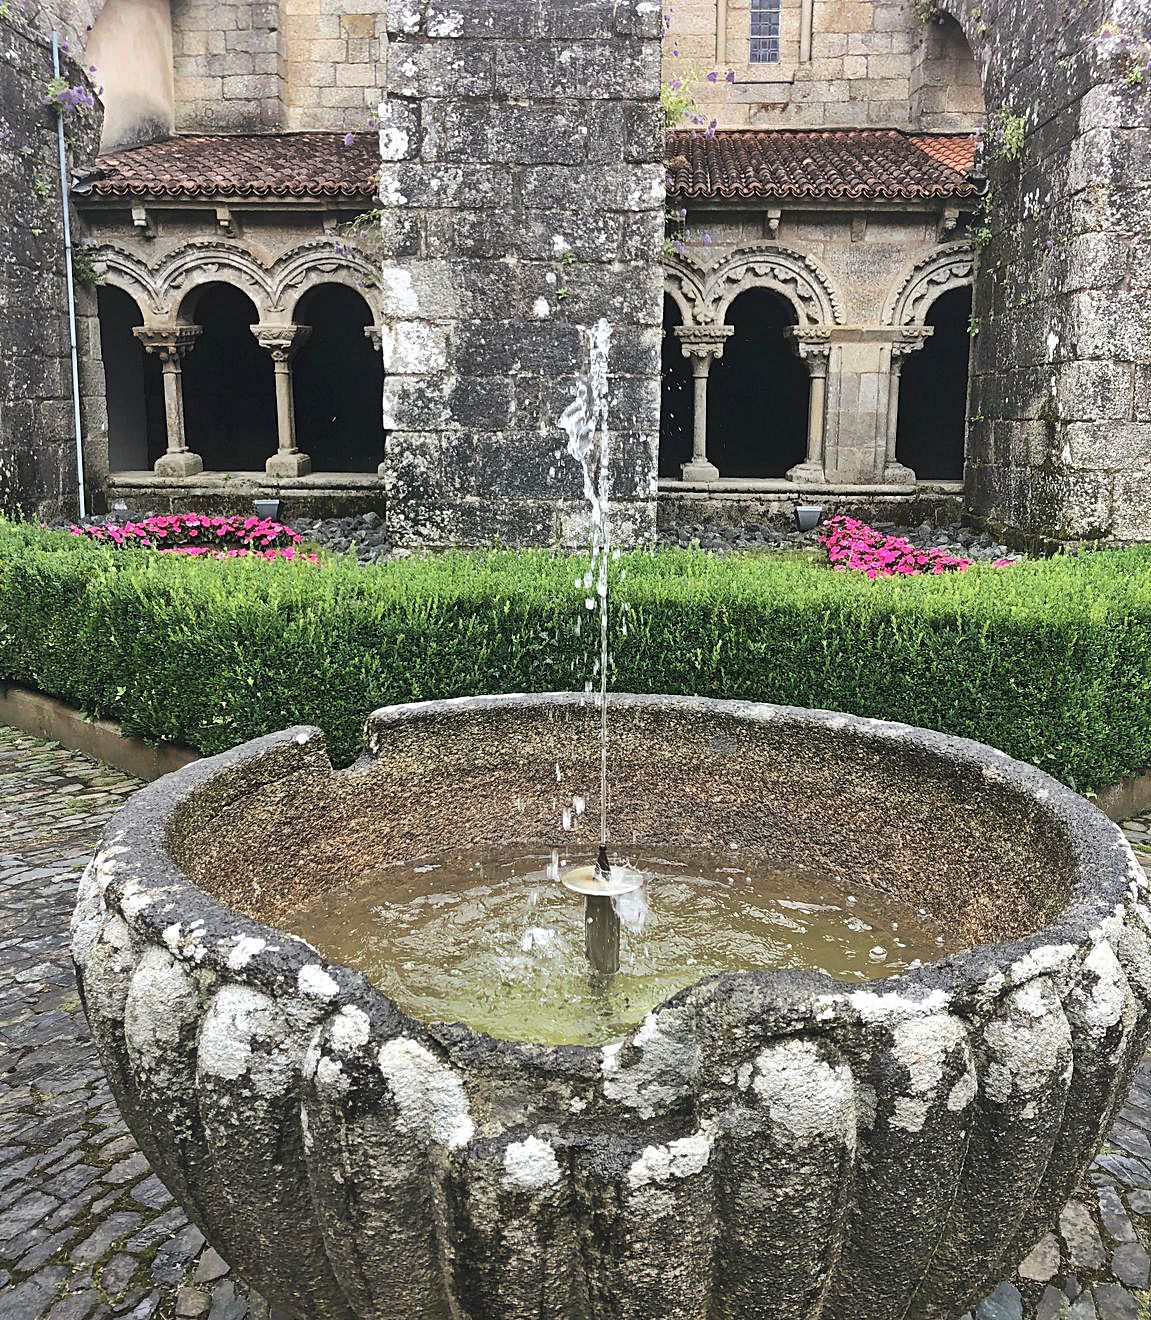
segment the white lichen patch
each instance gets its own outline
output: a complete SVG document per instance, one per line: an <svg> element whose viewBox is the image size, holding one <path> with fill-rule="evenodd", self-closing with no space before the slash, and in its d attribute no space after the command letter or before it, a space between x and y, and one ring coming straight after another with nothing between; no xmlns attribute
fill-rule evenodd
<svg viewBox="0 0 1151 1320"><path fill-rule="evenodd" d="M976 1074L974 1069L970 1069L962 1075L949 1092L947 1100L947 1109L952 1112L960 1112L965 1109L973 1102L978 1090L978 1083Z"/></svg>
<svg viewBox="0 0 1151 1320"><path fill-rule="evenodd" d="M1091 1035L1101 1037L1122 1020L1131 1000L1131 994L1123 971L1109 943L1103 942L1094 947L1083 963L1081 978L1076 988L1075 1001L1084 1024Z"/></svg>
<svg viewBox="0 0 1151 1320"><path fill-rule="evenodd" d="M908 1091L895 1099L890 1121L892 1126L915 1132L921 1131L932 1107L940 1098L941 1087L954 1055L959 1053L965 1073L973 1073L974 1067L965 1028L959 1020L949 1014L938 1014L925 1018L912 1018L899 1023L893 1031L891 1051L893 1059L908 1072ZM948 1088L948 1102L955 1089L954 1084ZM974 1088L973 1076L970 1085Z"/></svg>
<svg viewBox="0 0 1151 1320"><path fill-rule="evenodd" d="M237 971L243 970L253 958L267 947L267 943L264 939L248 936L238 936L234 946L227 956L226 964L230 970Z"/></svg>
<svg viewBox="0 0 1151 1320"><path fill-rule="evenodd" d="M370 1039L371 1025L367 1014L361 1009L353 1005L344 1005L334 1017L329 1026L329 1040L332 1049L338 1052L347 1053L366 1045Z"/></svg>
<svg viewBox="0 0 1151 1320"><path fill-rule="evenodd" d="M380 1049L378 1059L380 1069L388 1084L397 1108L397 1125L401 1131L415 1134L453 1150L466 1145L474 1133L474 1125L462 1083L453 1070L418 1042L408 1037L399 1037L388 1041Z"/></svg>
<svg viewBox="0 0 1151 1320"><path fill-rule="evenodd" d="M628 1185L633 1191L652 1184L665 1184L674 1179L686 1178L701 1172L709 1163L713 1141L714 1127L708 1123L691 1135L662 1145L649 1145L628 1170Z"/></svg>
<svg viewBox="0 0 1151 1320"><path fill-rule="evenodd" d="M773 1122L790 1136L803 1142L819 1137L836 1138L854 1146L856 1127L855 1097L852 1073L846 1063L832 1063L826 1060L815 1043L807 1040L785 1040L768 1047L756 1059L752 1089L762 1102Z"/></svg>
<svg viewBox="0 0 1151 1320"><path fill-rule="evenodd" d="M871 1023L893 1025L910 1018L935 1015L945 1011L949 1006L949 998L942 990L934 990L922 996L915 997L894 992L877 993L864 990L856 990L847 995L845 1000L837 996L823 996L816 1000L817 1008L826 1003L832 1008L845 1002L866 1022Z"/></svg>
<svg viewBox="0 0 1151 1320"><path fill-rule="evenodd" d="M1045 979L1035 979L1009 994L999 1015L988 1024L983 1033L986 1061L982 1088L989 1102L1005 1103L1015 1094L1032 1094L1041 1090L1054 1078L1062 1075L1071 1060L1071 1032L1052 982Z"/></svg>
<svg viewBox="0 0 1151 1320"><path fill-rule="evenodd" d="M222 988L214 998L205 1016L199 1037L198 1064L200 1072L222 1079L234 1081L245 1075L252 1060L253 1043L273 1040L279 1033L283 1022L274 1001L264 994L245 986L229 985Z"/></svg>
<svg viewBox="0 0 1151 1320"><path fill-rule="evenodd" d="M1036 977L1045 976L1064 971L1076 952L1076 946L1071 944L1046 945L1031 951L1011 965L1009 972L1009 982L1014 985L1020 985Z"/></svg>
<svg viewBox="0 0 1151 1320"><path fill-rule="evenodd" d="M601 1054L601 1071L604 1097L635 1109L644 1117L650 1117L682 1099L688 1093L697 1058L697 1048L690 1011L682 1007L650 1012L630 1042L639 1058L630 1058L626 1064L622 1061L624 1042L603 1046Z"/></svg>
<svg viewBox="0 0 1151 1320"><path fill-rule="evenodd" d="M301 994L317 998L332 998L340 992L338 982L318 964L310 963L301 967L297 974L297 987Z"/></svg>
<svg viewBox="0 0 1151 1320"><path fill-rule="evenodd" d="M199 1012L199 999L194 984L182 966L164 949L153 945L145 951L129 983L125 1002L124 1029L127 1052L135 1067L145 1072L162 1076L170 1073L179 1063L172 1057L179 1044L182 1031L195 1023Z"/></svg>
<svg viewBox="0 0 1151 1320"><path fill-rule="evenodd" d="M458 11L446 10L438 14L431 15L428 20L427 30L429 37L444 37L448 38L462 36L464 29L464 15Z"/></svg>
<svg viewBox="0 0 1151 1320"><path fill-rule="evenodd" d="M117 915L105 913L96 930L84 962L84 983L87 1013L114 1021L122 1020L129 976L133 967L134 955L132 935L126 923Z"/></svg>
<svg viewBox="0 0 1151 1320"><path fill-rule="evenodd" d="M537 1191L560 1181L561 1171L553 1148L550 1143L534 1136L530 1136L521 1142L510 1143L505 1150L503 1162L505 1185L521 1190Z"/></svg>
<svg viewBox="0 0 1151 1320"><path fill-rule="evenodd" d="M545 319L549 317L551 313L551 306L547 299L541 296L534 301L532 308L533 315L538 319Z"/></svg>

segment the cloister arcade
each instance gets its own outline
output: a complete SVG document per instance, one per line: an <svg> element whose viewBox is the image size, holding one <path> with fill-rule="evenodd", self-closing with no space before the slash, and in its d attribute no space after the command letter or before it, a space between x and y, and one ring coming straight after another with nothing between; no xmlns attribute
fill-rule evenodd
<svg viewBox="0 0 1151 1320"><path fill-rule="evenodd" d="M729 254L707 268L683 253L669 259L664 307L663 394L659 471L662 482L710 487L789 484L910 485L918 481L959 482L963 476L974 257L969 243L946 242L902 271L883 299L881 314L865 324L846 322L845 303L830 276L809 256L775 242Z"/></svg>
<svg viewBox="0 0 1151 1320"><path fill-rule="evenodd" d="M382 393L384 380L375 272L368 261L323 242L305 244L266 268L240 247L198 241L173 254L154 270L128 252L109 246L93 252L104 273L97 298L108 422L108 465L111 472L152 470L161 478L189 477L204 472L263 472L278 479L305 476L312 471L376 473L383 457Z"/></svg>

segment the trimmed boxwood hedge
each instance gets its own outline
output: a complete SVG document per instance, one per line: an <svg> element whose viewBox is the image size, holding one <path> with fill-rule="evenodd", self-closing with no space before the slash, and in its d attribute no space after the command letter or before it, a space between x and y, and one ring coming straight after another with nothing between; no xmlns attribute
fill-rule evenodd
<svg viewBox="0 0 1151 1320"><path fill-rule="evenodd" d="M0 681L31 685L149 738L185 741L206 754L292 723L314 723L326 730L334 758L345 763L357 754L364 714L382 704L479 693L581 688L591 674L593 638L580 581L583 561L541 552L450 554L363 567L346 558L317 564L191 560L143 551L107 550L64 534L0 521ZM1151 546L924 578L872 581L799 557L719 557L680 551L626 554L613 565L622 619L615 628L612 687L621 691L691 693L836 709L915 724L978 739L1040 766L1084 792L1151 766Z"/></svg>

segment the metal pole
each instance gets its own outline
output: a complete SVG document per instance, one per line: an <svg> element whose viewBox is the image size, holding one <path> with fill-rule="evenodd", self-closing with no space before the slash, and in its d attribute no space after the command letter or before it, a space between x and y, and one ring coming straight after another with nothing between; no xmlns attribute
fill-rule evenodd
<svg viewBox="0 0 1151 1320"><path fill-rule="evenodd" d="M73 281L72 243L69 202L69 184L63 115L56 107L57 133L62 215L65 249L65 267L70 347L73 409L79 513L81 518L87 517L87 504L84 471L84 462L75 303ZM52 31L51 40L54 77L59 78L61 70L58 32Z"/></svg>

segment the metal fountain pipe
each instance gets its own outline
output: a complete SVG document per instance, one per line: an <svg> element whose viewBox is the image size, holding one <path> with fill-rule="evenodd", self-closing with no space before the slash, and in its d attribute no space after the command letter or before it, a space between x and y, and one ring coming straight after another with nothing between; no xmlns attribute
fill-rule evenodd
<svg viewBox="0 0 1151 1320"><path fill-rule="evenodd" d="M642 875L626 866L612 866L606 844L601 844L595 865L577 867L561 876L561 881L569 890L585 897L585 949L590 967L597 977L607 978L618 973L620 962L621 925L613 901L615 897L636 891L642 884Z"/></svg>

